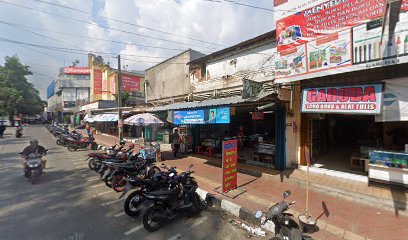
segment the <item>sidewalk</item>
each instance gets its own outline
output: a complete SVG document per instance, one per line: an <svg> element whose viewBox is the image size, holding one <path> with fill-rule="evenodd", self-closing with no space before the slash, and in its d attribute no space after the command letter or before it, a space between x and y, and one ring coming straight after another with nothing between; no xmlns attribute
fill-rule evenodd
<svg viewBox="0 0 408 240"><path fill-rule="evenodd" d="M327 219L324 215L318 222L320 231L312 235L317 239L398 239L405 239L408 235L407 199L408 194L394 190L376 187L369 187L364 183L332 177L320 174L311 174L311 189L309 195L309 211L314 217L322 214L322 200L329 207L330 215ZM290 200L295 200L296 204L292 207L295 217L304 210L306 197L305 188L305 173L298 170L286 171L282 174L273 170L269 170L245 164L239 164L238 185L247 191L233 200L215 192L213 188L220 187L222 177L221 160L200 155L193 155L174 160L166 160L162 163L177 167L181 171L188 169L189 164L194 164L195 176L201 188L218 199L225 199L253 212L260 210L266 211L272 204L282 200L282 193L286 190L291 190ZM102 145L108 146L114 144L117 138L112 136L96 135L96 141ZM162 155L164 159L172 159L171 152L164 152ZM394 204L393 209L378 206L389 206L386 201Z"/></svg>

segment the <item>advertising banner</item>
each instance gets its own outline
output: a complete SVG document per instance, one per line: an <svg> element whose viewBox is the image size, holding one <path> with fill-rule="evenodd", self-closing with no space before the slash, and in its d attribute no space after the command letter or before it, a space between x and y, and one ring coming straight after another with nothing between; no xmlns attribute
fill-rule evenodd
<svg viewBox="0 0 408 240"><path fill-rule="evenodd" d="M112 95L115 95L116 93L116 76L115 74L111 74L109 77L110 91Z"/></svg>
<svg viewBox="0 0 408 240"><path fill-rule="evenodd" d="M47 99L48 99L52 96L54 95L55 91L55 80L53 80L49 85L47 88Z"/></svg>
<svg viewBox="0 0 408 240"><path fill-rule="evenodd" d="M90 69L87 67L64 67L62 73L64 74L81 75L83 74L84 75L90 74Z"/></svg>
<svg viewBox="0 0 408 240"><path fill-rule="evenodd" d="M252 112L252 120L263 120L264 118L264 112Z"/></svg>
<svg viewBox="0 0 408 240"><path fill-rule="evenodd" d="M229 106L225 108L200 109L193 110L175 111L173 113L174 124L178 125L191 124L219 124L230 123L230 111Z"/></svg>
<svg viewBox="0 0 408 240"><path fill-rule="evenodd" d="M121 90L124 92L140 92L140 77L130 75L122 74L121 79Z"/></svg>
<svg viewBox="0 0 408 240"><path fill-rule="evenodd" d="M105 77L103 73L102 80L102 93L105 94L108 92L108 79L107 79L105 74Z"/></svg>
<svg viewBox="0 0 408 240"><path fill-rule="evenodd" d="M306 52L305 45L301 45L293 48L282 51L278 54L278 56L275 61L275 74L276 78L289 77L294 75L298 75L306 73L307 68L306 59Z"/></svg>
<svg viewBox="0 0 408 240"><path fill-rule="evenodd" d="M276 23L277 47L278 54L276 60L277 64L275 74L277 83L282 83L346 72L356 71L371 68L408 62L408 36L407 40L407 49L405 53L405 40L408 30L408 0L402 0L401 11L394 36L391 41L387 41L389 33L386 26L383 38L385 42L380 44L382 32L382 20L384 16L385 1L371 0L319 0L309 1L287 0L275 0L274 16ZM295 68L296 64L292 55L287 54L302 51L307 57L303 64L307 67L303 72Z"/></svg>
<svg viewBox="0 0 408 240"><path fill-rule="evenodd" d="M77 99L79 100L83 100L88 101L89 99L89 93L88 89L77 89Z"/></svg>
<svg viewBox="0 0 408 240"><path fill-rule="evenodd" d="M64 88L62 92L63 101L74 101L75 103L76 99L76 89L74 88Z"/></svg>
<svg viewBox="0 0 408 240"><path fill-rule="evenodd" d="M99 69L94 69L93 74L93 88L94 94L101 94L102 92L102 71Z"/></svg>
<svg viewBox="0 0 408 240"><path fill-rule="evenodd" d="M344 86L316 88L307 88L303 90L302 105L302 112L307 113L321 113L364 114L370 114L377 115L381 113L382 93L382 84L373 84L369 85L364 85Z"/></svg>
<svg viewBox="0 0 408 240"><path fill-rule="evenodd" d="M238 152L237 154L238 148L238 142L235 138L234 140L223 141L222 148L222 167L223 171L222 188L222 192L225 193L236 188L237 188L237 166Z"/></svg>
<svg viewBox="0 0 408 240"><path fill-rule="evenodd" d="M320 71L344 66L351 66L351 33L350 29L348 29L343 31L336 33L308 42L307 46L308 72Z"/></svg>
<svg viewBox="0 0 408 240"><path fill-rule="evenodd" d="M404 121L408 121L408 78L401 78L397 79L393 79L384 81L385 83L384 91L383 96L383 101L382 114L375 117L376 122L386 122L393 121L397 122Z"/></svg>

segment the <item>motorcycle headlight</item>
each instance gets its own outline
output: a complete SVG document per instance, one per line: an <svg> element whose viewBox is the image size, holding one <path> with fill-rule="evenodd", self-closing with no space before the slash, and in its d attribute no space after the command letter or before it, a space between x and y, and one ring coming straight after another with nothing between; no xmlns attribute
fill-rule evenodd
<svg viewBox="0 0 408 240"><path fill-rule="evenodd" d="M29 164L29 167L34 168L39 166L39 164Z"/></svg>

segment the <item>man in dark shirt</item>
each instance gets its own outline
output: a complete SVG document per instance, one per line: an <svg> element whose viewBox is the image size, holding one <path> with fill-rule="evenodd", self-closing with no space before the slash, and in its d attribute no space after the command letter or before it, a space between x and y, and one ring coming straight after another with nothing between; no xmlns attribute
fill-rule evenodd
<svg viewBox="0 0 408 240"><path fill-rule="evenodd" d="M31 141L30 139L30 144L28 147L24 148L23 152L21 154L24 159L25 159L23 164L24 168L24 172L26 173L27 162L26 161L30 154L39 154L43 156L41 160L42 160L42 165L43 169L45 169L46 163L47 161L44 156L45 155L47 151L43 146L39 145L39 143L37 139L32 139Z"/></svg>
<svg viewBox="0 0 408 240"><path fill-rule="evenodd" d="M6 129L6 127L3 122L0 122L0 138L3 137L4 132Z"/></svg>

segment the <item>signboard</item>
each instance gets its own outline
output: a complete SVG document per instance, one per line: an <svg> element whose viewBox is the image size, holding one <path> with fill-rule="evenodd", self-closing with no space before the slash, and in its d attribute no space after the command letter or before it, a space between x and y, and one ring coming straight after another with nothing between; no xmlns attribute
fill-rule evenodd
<svg viewBox="0 0 408 240"><path fill-rule="evenodd" d="M129 75L123 74L121 76L121 90L124 92L140 92L140 78L141 77Z"/></svg>
<svg viewBox="0 0 408 240"><path fill-rule="evenodd" d="M264 118L264 112L252 112L252 120L263 120Z"/></svg>
<svg viewBox="0 0 408 240"><path fill-rule="evenodd" d="M408 62L408 36L407 40L407 49L405 53L405 38L408 34L408 12L408 0L402 0L401 12L395 30L395 37L380 45L382 30L382 20L384 16L385 1L371 0L319 0L309 1L287 0L274 0L274 17L276 22L277 46L276 71L275 69L276 83L282 83L346 72L356 71L371 68ZM388 30L384 31L384 39L388 39ZM302 54L306 55L306 59L301 59Z"/></svg>
<svg viewBox="0 0 408 240"><path fill-rule="evenodd" d="M346 86L334 87L312 88L307 88L303 90L302 105L302 112L307 113L341 113L346 114L350 113L355 114L381 114L382 88L382 84L372 84L370 85L362 85Z"/></svg>
<svg viewBox="0 0 408 240"><path fill-rule="evenodd" d="M191 124L221 124L230 123L230 107L225 107L223 108L201 109L190 110L178 111L174 111L173 114L174 124L178 125Z"/></svg>
<svg viewBox="0 0 408 240"><path fill-rule="evenodd" d="M385 83L384 87L383 100L383 106L382 110L383 110L381 115L376 116L375 120L378 122L388 122L393 121L397 122L404 121L408 121L408 92L405 90L408 89L408 78L401 78L397 79L393 79L384 81Z"/></svg>
<svg viewBox="0 0 408 240"><path fill-rule="evenodd" d="M116 94L116 74L112 74L109 76L110 90L111 94L114 95Z"/></svg>
<svg viewBox="0 0 408 240"><path fill-rule="evenodd" d="M93 88L94 94L101 94L102 92L102 71L99 69L94 69L93 76Z"/></svg>
<svg viewBox="0 0 408 240"><path fill-rule="evenodd" d="M89 75L90 73L90 69L87 67L65 67L62 69L62 73L64 74L81 75Z"/></svg>
<svg viewBox="0 0 408 240"><path fill-rule="evenodd" d="M54 95L55 91L55 80L53 80L49 85L47 88L47 99L48 99Z"/></svg>
<svg viewBox="0 0 408 240"><path fill-rule="evenodd" d="M102 80L102 85L101 89L102 87L102 92L104 95L107 94L108 90L108 80L105 73L104 75L103 73Z"/></svg>
<svg viewBox="0 0 408 240"><path fill-rule="evenodd" d="M243 87L242 98L245 99L249 98L253 98L259 95L263 88L263 83L257 82L252 80L244 79L243 80Z"/></svg>
<svg viewBox="0 0 408 240"><path fill-rule="evenodd" d="M222 183L222 192L225 193L233 189L237 188L237 173L238 153L237 155L238 147L238 142L235 138L234 140L223 141L222 150L222 165L223 173L222 178L223 176Z"/></svg>

